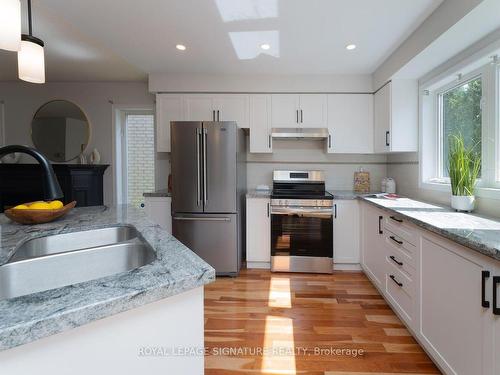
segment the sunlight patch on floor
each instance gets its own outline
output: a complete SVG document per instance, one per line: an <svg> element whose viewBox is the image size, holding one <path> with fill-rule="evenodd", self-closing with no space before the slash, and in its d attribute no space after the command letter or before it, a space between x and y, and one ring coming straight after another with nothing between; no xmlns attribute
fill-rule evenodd
<svg viewBox="0 0 500 375"><path fill-rule="evenodd" d="M291 318L280 317L276 316L266 316L264 343L264 353L261 370L261 373L268 374L284 374L295 375L296 373L294 334L293 333L293 322ZM274 339L274 335L279 335L280 339Z"/></svg>
<svg viewBox="0 0 500 375"><path fill-rule="evenodd" d="M268 306L272 307L291 308L291 298L292 300L290 285L290 278L283 278L271 277L270 284L269 295L268 299L269 301Z"/></svg>

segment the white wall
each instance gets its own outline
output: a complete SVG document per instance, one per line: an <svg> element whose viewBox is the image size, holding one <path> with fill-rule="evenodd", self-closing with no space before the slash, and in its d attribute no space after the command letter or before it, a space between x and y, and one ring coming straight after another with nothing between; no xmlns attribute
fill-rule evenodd
<svg viewBox="0 0 500 375"><path fill-rule="evenodd" d="M148 92L147 84L138 82L74 82L48 83L41 85L37 85L18 82L0 82L0 102L4 100L5 138L5 144L22 144L32 146L30 134L30 124L34 114L39 107L50 100L61 99L73 102L81 107L90 121L92 130L90 143L85 153L91 152L95 147L100 151L102 164L112 164L112 132L113 117L111 100L115 105L128 106L151 106L154 102L154 96ZM105 204L113 203L112 165L109 166L104 177L104 200ZM30 162L31 158L24 158L23 162Z"/></svg>
<svg viewBox="0 0 500 375"><path fill-rule="evenodd" d="M334 190L353 190L353 173L361 167L366 171L370 172L372 190L380 191L380 181L386 174L386 155L370 155L326 154L325 145L323 141L273 141L273 154L247 154L247 185L249 189L253 189L260 184L272 185L272 171L276 169L293 170L324 170L327 188Z"/></svg>

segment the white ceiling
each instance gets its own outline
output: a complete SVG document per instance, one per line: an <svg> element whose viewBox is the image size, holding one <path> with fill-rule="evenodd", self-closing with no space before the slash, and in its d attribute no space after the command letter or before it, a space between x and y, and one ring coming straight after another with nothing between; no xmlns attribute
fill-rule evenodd
<svg viewBox="0 0 500 375"><path fill-rule="evenodd" d="M156 0L34 0L34 34L45 41L47 77L48 81L69 80L142 80L150 73L264 74L368 74L373 72L421 23L443 0ZM16 79L16 53L0 51L0 80ZM359 47L353 51L346 51L345 45L353 42ZM181 52L174 48L177 43L185 44L188 50ZM270 43L270 49L264 52L259 46L263 43Z"/></svg>

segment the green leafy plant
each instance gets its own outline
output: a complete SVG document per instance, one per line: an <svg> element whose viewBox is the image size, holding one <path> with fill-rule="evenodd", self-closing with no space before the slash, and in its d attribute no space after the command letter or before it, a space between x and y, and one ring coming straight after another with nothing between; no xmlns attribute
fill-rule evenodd
<svg viewBox="0 0 500 375"><path fill-rule="evenodd" d="M449 147L448 170L451 182L452 194L456 196L469 196L474 195L474 192L476 181L481 169L481 158L478 152L475 151L479 143L469 147L466 146L462 135L449 135Z"/></svg>

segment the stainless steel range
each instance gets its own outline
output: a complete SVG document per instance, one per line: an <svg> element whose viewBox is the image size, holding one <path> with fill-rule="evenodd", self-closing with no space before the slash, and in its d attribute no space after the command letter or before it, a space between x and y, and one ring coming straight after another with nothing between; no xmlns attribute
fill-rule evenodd
<svg viewBox="0 0 500 375"><path fill-rule="evenodd" d="M333 196L325 190L324 172L320 171L273 171L273 189L271 197L271 270L277 272L298 272L333 273Z"/></svg>

